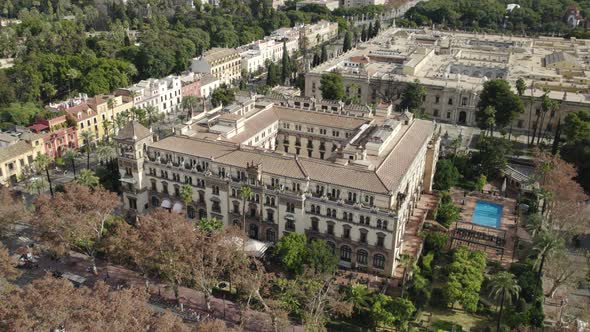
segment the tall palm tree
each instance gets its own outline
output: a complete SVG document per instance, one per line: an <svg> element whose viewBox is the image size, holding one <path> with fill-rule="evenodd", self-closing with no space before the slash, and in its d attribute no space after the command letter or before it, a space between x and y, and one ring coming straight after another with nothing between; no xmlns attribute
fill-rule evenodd
<svg viewBox="0 0 590 332"><path fill-rule="evenodd" d="M52 159L48 156L44 154L41 154L36 157L34 161L35 167L38 171L45 171L46 175L49 185L51 197L54 197L54 193L52 185L51 176L50 178L49 168L52 162Z"/></svg>
<svg viewBox="0 0 590 332"><path fill-rule="evenodd" d="M490 284L490 296L497 300L500 300L500 307L498 315L497 326L497 332L501 331L500 330L500 326L503 309L505 302L511 303L513 296L516 300L518 298L521 288L518 284L513 274L505 271L501 271L492 277Z"/></svg>
<svg viewBox="0 0 590 332"><path fill-rule="evenodd" d="M148 127L151 127L154 122L159 118L159 113L157 108L153 106L150 105L145 107L146 117L148 123Z"/></svg>
<svg viewBox="0 0 590 332"><path fill-rule="evenodd" d="M107 119L105 119L102 123L103 130L106 140L106 142L109 142L110 136L110 130L111 130L113 126L113 122Z"/></svg>
<svg viewBox="0 0 590 332"><path fill-rule="evenodd" d="M399 262L400 266L402 266L404 270L403 269L402 284L402 290L401 297L403 297L405 292L406 281L409 270L413 267L415 263L415 258L411 255L406 253L401 255L400 254Z"/></svg>
<svg viewBox="0 0 590 332"><path fill-rule="evenodd" d="M542 271L544 267L544 264L547 258L552 256L564 247L564 243L563 240L553 233L549 231L546 231L539 233L537 237L533 239L533 249L537 254L537 259L535 262L535 266L538 266L537 279L540 285Z"/></svg>
<svg viewBox="0 0 590 332"><path fill-rule="evenodd" d="M188 184L184 184L180 189L179 193L181 198L185 204L186 213L188 218L188 204L192 201L193 193L193 188Z"/></svg>
<svg viewBox="0 0 590 332"><path fill-rule="evenodd" d="M525 81L521 78L520 78L516 81L516 85L517 95L518 95L521 100L526 90L526 85ZM513 126L513 122L512 120L510 124L509 135L509 140L511 139Z"/></svg>
<svg viewBox="0 0 590 332"><path fill-rule="evenodd" d="M535 100L534 93L534 80L531 84L530 88L531 96L530 94L529 109L529 114L527 136L527 142L530 146L534 143L533 140L530 140L531 134L530 136L532 120L533 105ZM534 138L534 134L532 137Z"/></svg>
<svg viewBox="0 0 590 332"><path fill-rule="evenodd" d="M97 187L99 184L99 179L92 170L86 169L84 169L80 171L80 173L77 182L82 185L86 186L93 189Z"/></svg>
<svg viewBox="0 0 590 332"><path fill-rule="evenodd" d="M192 117L194 113L194 109L199 105L199 101L197 97L195 96L187 96L182 98L181 107L184 111L187 111L187 120L192 118Z"/></svg>
<svg viewBox="0 0 590 332"><path fill-rule="evenodd" d="M552 101L551 105L550 114L549 118L548 123L545 129L545 133L544 136L547 137L548 137L548 133L550 132L552 125L552 121L556 114L559 117L560 102L556 101Z"/></svg>
<svg viewBox="0 0 590 332"><path fill-rule="evenodd" d="M246 185L242 185L240 189L239 194L242 199L242 213L243 231L246 232L246 202L252 198L253 197L253 193L252 189L248 186Z"/></svg>
<svg viewBox="0 0 590 332"><path fill-rule="evenodd" d="M544 229L544 220L542 215L538 213L536 213L529 215L525 220L525 228L530 234L532 238L536 237L538 233L542 232Z"/></svg>
<svg viewBox="0 0 590 332"><path fill-rule="evenodd" d="M347 288L346 297L346 301L352 304L354 309L358 315L369 310L370 304L371 292L366 285L360 284L355 282Z"/></svg>
<svg viewBox="0 0 590 332"><path fill-rule="evenodd" d="M78 156L79 156L79 152L73 149L69 149L64 152L63 157L65 161L70 163L71 164L74 176L74 179L76 179L76 163L75 161Z"/></svg>
<svg viewBox="0 0 590 332"><path fill-rule="evenodd" d="M130 112L132 120L139 121L137 122L144 123L146 119L146 113L145 109L141 108L134 108L136 107L132 108Z"/></svg>
<svg viewBox="0 0 590 332"><path fill-rule="evenodd" d="M549 94L549 91L545 89L544 91L544 95L542 97L542 102L541 106L542 110L537 117L537 125L534 132L533 138L533 142L534 144L535 135L538 134L537 141L537 145L538 143L539 145L543 130L543 123L547 112L552 109L553 105L552 107L553 102L549 97L548 92Z"/></svg>
<svg viewBox="0 0 590 332"><path fill-rule="evenodd" d="M90 163L90 153L91 149L90 146L94 136L93 132L89 129L88 130L82 131L81 134L84 144L84 148L86 152L87 158L87 167L85 168L89 169Z"/></svg>
<svg viewBox="0 0 590 332"><path fill-rule="evenodd" d="M124 128L128 121L123 113L119 113L115 116L114 121L115 127L117 128L117 132Z"/></svg>

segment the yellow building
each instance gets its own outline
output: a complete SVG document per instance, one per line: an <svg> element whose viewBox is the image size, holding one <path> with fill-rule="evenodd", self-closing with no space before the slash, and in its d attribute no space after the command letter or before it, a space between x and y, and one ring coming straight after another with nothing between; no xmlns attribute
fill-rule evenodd
<svg viewBox="0 0 590 332"><path fill-rule="evenodd" d="M16 183L20 178L22 174L28 170L32 166L34 158L34 148L25 141L19 141L17 142L6 146L0 147L0 184L6 186Z"/></svg>
<svg viewBox="0 0 590 332"><path fill-rule="evenodd" d="M97 141L104 140L107 136L112 136L116 133L115 118L119 113L130 110L133 106L133 101L123 96L105 95L100 95L90 98L88 98L74 106L65 109L69 114L77 123L78 142L79 146L85 146L83 132L91 131L93 136L93 141Z"/></svg>

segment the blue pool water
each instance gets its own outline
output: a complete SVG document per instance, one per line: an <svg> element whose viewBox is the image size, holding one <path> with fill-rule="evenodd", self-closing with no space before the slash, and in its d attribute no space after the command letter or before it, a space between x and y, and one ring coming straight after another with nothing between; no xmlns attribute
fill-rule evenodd
<svg viewBox="0 0 590 332"><path fill-rule="evenodd" d="M487 201L477 200L475 208L472 218L472 222L484 226L498 228L500 227L503 207L504 206Z"/></svg>

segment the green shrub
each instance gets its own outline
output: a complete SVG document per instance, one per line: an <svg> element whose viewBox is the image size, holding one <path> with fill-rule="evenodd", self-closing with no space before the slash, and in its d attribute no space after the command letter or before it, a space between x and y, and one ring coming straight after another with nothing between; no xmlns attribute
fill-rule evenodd
<svg viewBox="0 0 590 332"><path fill-rule="evenodd" d="M427 252L433 252L436 256L441 252L446 249L448 242L449 238L446 233L434 232L425 233L425 237L424 250Z"/></svg>
<svg viewBox="0 0 590 332"><path fill-rule="evenodd" d="M442 204L438 209L436 221L447 228L451 226L452 224L460 219L460 209L450 202L449 204Z"/></svg>

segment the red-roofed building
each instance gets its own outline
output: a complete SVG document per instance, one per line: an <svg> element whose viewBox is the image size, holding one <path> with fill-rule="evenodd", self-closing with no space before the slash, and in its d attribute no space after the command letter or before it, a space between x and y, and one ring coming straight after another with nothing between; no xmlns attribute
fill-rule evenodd
<svg viewBox="0 0 590 332"><path fill-rule="evenodd" d="M65 150L78 148L77 134L77 130L76 126L70 126L66 118L66 115L59 115L50 119L44 119L40 118L36 120L36 123L28 127L32 132L43 135L44 152L52 158L60 157Z"/></svg>

